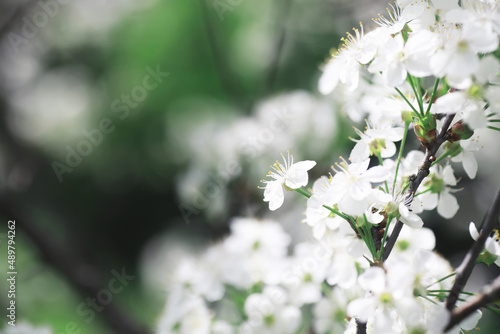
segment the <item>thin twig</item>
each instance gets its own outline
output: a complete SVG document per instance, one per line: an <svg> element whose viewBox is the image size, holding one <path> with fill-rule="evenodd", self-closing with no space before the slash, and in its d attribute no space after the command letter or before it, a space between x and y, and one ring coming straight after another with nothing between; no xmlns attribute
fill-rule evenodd
<svg viewBox="0 0 500 334"><path fill-rule="evenodd" d="M291 0L284 0L283 7L279 10L281 19L280 17L281 26L276 38L274 55L267 72L264 86L264 94L267 94L271 90L274 85L277 75L282 52L283 50L286 35L287 25L287 21L291 6Z"/></svg>
<svg viewBox="0 0 500 334"><path fill-rule="evenodd" d="M490 303L500 300L500 275L493 282L486 286L481 289L480 293L472 298L463 306L459 309L455 310L451 315L449 322L444 330L445 333L470 315L475 311L484 306Z"/></svg>
<svg viewBox="0 0 500 334"><path fill-rule="evenodd" d="M486 240L496 225L500 214L500 189L499 189L483 223L479 236L476 240L460 265L456 270L456 278L451 290L446 301L446 308L451 311L454 307L459 296L469 278L476 261L481 252L483 251Z"/></svg>
<svg viewBox="0 0 500 334"><path fill-rule="evenodd" d="M444 120L440 132L426 150L426 154L423 162L419 168L417 174L410 178L408 193L405 203L408 207L410 206L414 195L423 180L428 176L430 172L429 170L433 160L431 157L434 157L440 147L447 139L447 132L455 115L456 114L447 114ZM397 240L403 226L402 222L398 220L391 235L388 239L383 252L383 261L387 260Z"/></svg>
<svg viewBox="0 0 500 334"><path fill-rule="evenodd" d="M209 47L213 60L216 72L218 76L221 85L228 99L234 103L243 107L241 96L241 88L237 80L230 71L227 66L229 62L224 55L228 52L223 51L219 45L210 14L208 10L206 0L200 0L200 3L202 11L202 18Z"/></svg>

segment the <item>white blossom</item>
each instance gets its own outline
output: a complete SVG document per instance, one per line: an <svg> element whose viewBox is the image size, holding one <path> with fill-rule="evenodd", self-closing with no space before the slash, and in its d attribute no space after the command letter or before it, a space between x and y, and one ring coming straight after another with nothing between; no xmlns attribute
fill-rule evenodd
<svg viewBox="0 0 500 334"><path fill-rule="evenodd" d="M376 166L369 169L369 159L349 164L345 161L336 165L336 173L331 182L333 188L342 196L338 202L338 206L341 211L350 215L361 215L375 199L381 196L376 190L372 189L372 183L379 183L385 181L390 175L388 171L382 166Z"/></svg>
<svg viewBox="0 0 500 334"><path fill-rule="evenodd" d="M335 88L339 81L347 86L351 91L357 88L359 83L359 73L361 64L366 64L372 59L376 52L376 48L373 44L373 36L369 34L364 36L363 29L363 25L360 30L354 28L355 36L348 33L346 39L343 39L345 43L341 49L325 67L324 72L319 81L318 89L323 94L330 94Z"/></svg>
<svg viewBox="0 0 500 334"><path fill-rule="evenodd" d="M269 172L268 176L274 179L270 181L266 180L261 181L266 184L264 194L264 201L269 203L269 209L273 211L281 207L284 201L284 187L292 189L296 189L308 184L308 171L316 165L316 162L308 160L295 163L293 163L293 157L289 153L287 160L282 154L284 165L277 161L272 167L274 171Z"/></svg>
<svg viewBox="0 0 500 334"><path fill-rule="evenodd" d="M425 209L430 210L436 207L439 214L443 217L449 219L453 217L459 209L459 205L456 197L452 195L453 189L449 186L455 186L457 182L452 169L450 165L446 165L444 168L438 165L431 168L431 173L418 189L426 188L427 192L421 194L419 199L425 203Z"/></svg>
<svg viewBox="0 0 500 334"><path fill-rule="evenodd" d="M388 122L382 122L370 128L370 123L367 123L367 128L364 133L355 128L356 133L360 136L360 139L352 139L357 143L351 152L349 159L353 162L360 162L366 160L369 156L375 152L379 152L382 158L388 158L392 156L396 153L396 147L394 143L402 139L404 129L400 127L394 127Z"/></svg>
<svg viewBox="0 0 500 334"><path fill-rule="evenodd" d="M274 286L269 286L264 289L262 293L256 293L251 295L246 299L244 307L249 320L242 325L243 331L249 330L252 333L264 333L268 334L277 333L292 333L296 331L300 324L301 318L301 313L298 307L288 304L286 292L282 288Z"/></svg>

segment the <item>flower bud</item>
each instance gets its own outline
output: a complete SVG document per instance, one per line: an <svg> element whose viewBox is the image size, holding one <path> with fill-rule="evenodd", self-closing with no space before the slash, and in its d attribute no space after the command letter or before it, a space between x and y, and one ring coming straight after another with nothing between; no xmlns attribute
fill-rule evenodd
<svg viewBox="0 0 500 334"><path fill-rule="evenodd" d="M447 135L449 141L452 142L469 139L474 133L474 132L467 124L463 124L462 121L459 121L456 123L448 130Z"/></svg>
<svg viewBox="0 0 500 334"><path fill-rule="evenodd" d="M419 118L415 118L414 131L417 137L424 147L429 147L431 143L435 140L437 134L436 129L436 122L434 117L432 114L428 114L423 117Z"/></svg>
<svg viewBox="0 0 500 334"><path fill-rule="evenodd" d="M436 137L436 133L437 134L435 129L431 130L428 131L420 125L415 123L414 127L414 131L418 139L424 147L429 147Z"/></svg>

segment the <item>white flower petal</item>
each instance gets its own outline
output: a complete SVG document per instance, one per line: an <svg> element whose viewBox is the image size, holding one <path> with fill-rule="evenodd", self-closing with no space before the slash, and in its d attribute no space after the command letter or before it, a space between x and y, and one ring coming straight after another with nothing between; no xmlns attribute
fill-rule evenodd
<svg viewBox="0 0 500 334"><path fill-rule="evenodd" d="M349 164L348 167L348 169L349 173L354 174L361 174L366 172L368 168L370 161L370 159L368 158L364 160L359 162Z"/></svg>
<svg viewBox="0 0 500 334"><path fill-rule="evenodd" d="M368 208L370 203L366 200L366 198L361 200L355 199L352 197L351 193L346 193L344 197L342 199L338 204L340 210L346 214L354 216L358 216L363 214L366 209Z"/></svg>
<svg viewBox="0 0 500 334"><path fill-rule="evenodd" d="M474 329L477 325L478 321L480 320L482 316L482 312L479 310L477 310L474 312L469 316L461 322L459 324L460 327L465 330L470 330Z"/></svg>
<svg viewBox="0 0 500 334"><path fill-rule="evenodd" d="M444 192L440 194L437 210L440 215L445 218L448 219L452 218L456 213L458 211L459 207L457 200L454 196L447 192Z"/></svg>
<svg viewBox="0 0 500 334"><path fill-rule="evenodd" d="M437 206L439 198L438 194L434 193L425 193L418 197L422 203L423 209L427 210L431 210L435 208Z"/></svg>
<svg viewBox="0 0 500 334"><path fill-rule="evenodd" d="M370 155L370 149L368 143L362 140L358 141L352 150L350 155L349 158L352 162L360 162L366 160Z"/></svg>
<svg viewBox="0 0 500 334"><path fill-rule="evenodd" d="M368 321L368 320L375 312L376 308L376 304L374 298L360 298L350 302L347 306L346 313L351 317L355 317L364 322Z"/></svg>
<svg viewBox="0 0 500 334"><path fill-rule="evenodd" d="M372 291L375 293L381 293L385 288L385 283L386 279L384 270L379 267L371 267L359 276L358 281L362 288L367 291Z"/></svg>
<svg viewBox="0 0 500 334"><path fill-rule="evenodd" d="M470 179L474 179L477 173L478 168L478 164L475 158L474 153L467 151L464 150L463 153L462 161L464 169L469 177Z"/></svg>
<svg viewBox="0 0 500 334"><path fill-rule="evenodd" d="M453 170L450 165L448 165L443 169L442 174L443 181L446 183L444 184L454 186L457 184L456 179L453 173Z"/></svg>
<svg viewBox="0 0 500 334"><path fill-rule="evenodd" d="M339 75L340 63L333 60L325 66L325 69L319 81L318 88L320 93L325 95L331 93L336 87L338 83L339 79Z"/></svg>
<svg viewBox="0 0 500 334"><path fill-rule="evenodd" d="M348 289L352 287L356 282L357 276L357 272L354 260L349 259L349 257L342 254L336 257L334 262L332 264L331 270L327 278L327 282L331 285L337 285L344 289Z"/></svg>
<svg viewBox="0 0 500 334"><path fill-rule="evenodd" d="M269 202L269 210L274 211L281 207L284 201L284 191L282 186L280 182L278 181L272 181L268 183L267 184L264 194L264 200L265 202Z"/></svg>
<svg viewBox="0 0 500 334"><path fill-rule="evenodd" d="M381 150L381 156L384 158L388 158L393 156L396 152L397 151L396 146L392 141L387 141L385 142L386 148Z"/></svg>
<svg viewBox="0 0 500 334"><path fill-rule="evenodd" d="M382 182L386 180L390 177L390 173L385 167L381 166L376 166L367 170L363 175L363 179L373 183L378 182Z"/></svg>
<svg viewBox="0 0 500 334"><path fill-rule="evenodd" d="M400 203L399 206L399 212L401 215L400 220L405 224L413 228L418 229L422 227L423 226L423 222L421 218L416 214L413 213L408 210L404 204L405 203Z"/></svg>
<svg viewBox="0 0 500 334"><path fill-rule="evenodd" d="M386 69L383 73L387 83L389 86L394 87L398 86L404 82L406 78L407 74L407 72L404 66L401 62L394 62L390 64L389 64Z"/></svg>
<svg viewBox="0 0 500 334"><path fill-rule="evenodd" d="M320 222L316 224L313 228L313 237L319 240L322 238L325 233L326 229L326 223L325 223L321 221Z"/></svg>
<svg viewBox="0 0 500 334"><path fill-rule="evenodd" d="M370 182L362 180L360 180L354 184L351 185L350 192L350 196L355 200L362 200L368 196L372 189Z"/></svg>
<svg viewBox="0 0 500 334"><path fill-rule="evenodd" d="M308 181L308 171L316 165L316 161L305 160L307 161L301 161L296 163L289 167L289 168L286 172L286 177L285 184L290 188L295 189L307 185Z"/></svg>
<svg viewBox="0 0 500 334"><path fill-rule="evenodd" d="M469 225L469 230L470 234L473 239L473 240L477 240L479 236L479 233L474 223L472 221Z"/></svg>

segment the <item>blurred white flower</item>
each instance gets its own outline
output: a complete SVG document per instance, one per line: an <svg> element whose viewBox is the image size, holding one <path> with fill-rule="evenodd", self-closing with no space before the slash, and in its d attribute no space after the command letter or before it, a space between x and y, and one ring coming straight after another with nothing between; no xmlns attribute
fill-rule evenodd
<svg viewBox="0 0 500 334"><path fill-rule="evenodd" d="M393 326L397 325L398 317L402 315L405 316L411 314L417 319L421 317L417 301L413 296L413 291L408 291L403 283L411 274L406 276L402 275L393 275L389 278L381 267L371 267L359 276L358 281L360 285L366 292L366 297L357 299L349 303L346 310L349 316L355 317L361 321L365 322L369 321L373 327L373 333L380 334L389 333L393 333ZM403 273L403 270L394 269L399 273Z"/></svg>
<svg viewBox="0 0 500 334"><path fill-rule="evenodd" d="M331 291L330 295L322 298L319 302L315 304L313 309L314 317L314 328L316 333L343 333L346 328L346 324L347 316L345 310L347 305L352 298L350 291L334 286Z"/></svg>
<svg viewBox="0 0 500 334"><path fill-rule="evenodd" d="M285 290L276 286L266 286L262 293L258 293L252 294L246 299L244 307L248 320L241 326L246 329L241 332L271 334L275 334L294 333L298 328L300 324L302 316L299 308L295 306L291 305L287 302L288 297Z"/></svg>
<svg viewBox="0 0 500 334"><path fill-rule="evenodd" d="M284 232L282 226L275 222L267 220L259 221L249 218L238 218L231 221L231 235L223 241L223 245L225 252L225 257L219 258L223 267L223 281L234 286L241 288L248 289L255 283L262 282L269 284L276 284L280 282L282 271L287 264L285 260L287 253L287 248L291 241L290 236Z"/></svg>
<svg viewBox="0 0 500 334"><path fill-rule="evenodd" d="M330 257L320 258L314 254L319 244L311 243L305 242L296 245L294 249L294 255L290 265L290 270L283 275L288 276L294 276L295 280L289 277L284 280L293 283L290 287L289 299L294 305L301 306L305 304L310 304L319 301L322 295L321 285L324 281L326 276L326 272Z"/></svg>
<svg viewBox="0 0 500 334"><path fill-rule="evenodd" d="M226 322L221 320L217 320L212 324L211 333L212 334L233 334L235 333L235 329L233 326Z"/></svg>
<svg viewBox="0 0 500 334"><path fill-rule="evenodd" d="M186 334L209 334L212 318L211 314L202 298L199 296L191 294L179 288L170 289L167 299L167 305L160 319L156 334L169 334L173 333Z"/></svg>

